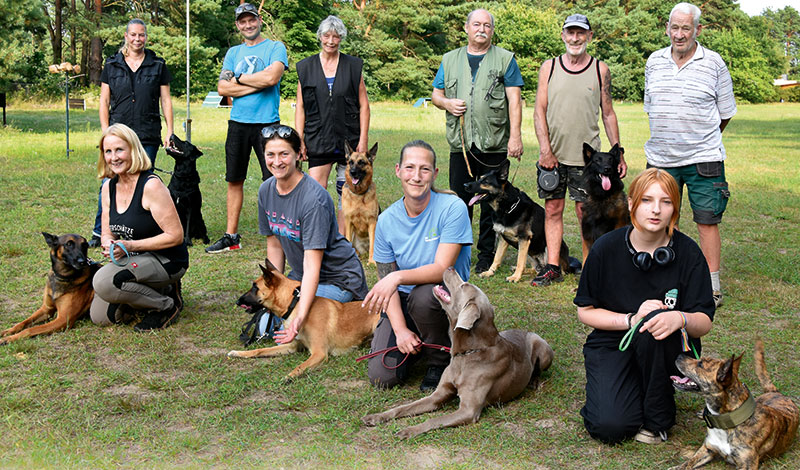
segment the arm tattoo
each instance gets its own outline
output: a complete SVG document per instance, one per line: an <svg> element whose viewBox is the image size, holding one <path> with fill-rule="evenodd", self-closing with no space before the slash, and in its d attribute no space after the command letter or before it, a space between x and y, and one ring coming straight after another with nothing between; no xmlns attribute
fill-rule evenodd
<svg viewBox="0 0 800 470"><path fill-rule="evenodd" d="M611 99L611 77L610 70L607 70L604 78L605 78L603 86L603 93L608 96L609 99Z"/></svg>
<svg viewBox="0 0 800 470"><path fill-rule="evenodd" d="M398 271L399 269L395 261L391 263L377 263L377 268L379 280L383 278L389 274L394 271Z"/></svg>
<svg viewBox="0 0 800 470"><path fill-rule="evenodd" d="M232 71L228 70L222 70L219 77L219 80L230 80L233 78L234 74Z"/></svg>

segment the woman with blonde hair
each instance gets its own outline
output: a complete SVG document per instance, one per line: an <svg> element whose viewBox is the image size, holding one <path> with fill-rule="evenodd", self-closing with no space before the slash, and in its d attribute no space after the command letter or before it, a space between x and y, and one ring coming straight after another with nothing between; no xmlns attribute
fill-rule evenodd
<svg viewBox="0 0 800 470"><path fill-rule="evenodd" d="M113 124L105 130L100 140L100 156L98 160L98 178L108 178L101 188L102 216L102 231L101 244L104 255L112 260L96 273L93 281L95 295L90 311L93 323L104 325L121 322L123 315L122 307L127 306L136 311L146 312L142 321L133 327L137 331L147 331L166 327L175 322L182 307L180 280L188 268L188 252L184 242L181 223L168 190L161 180L150 170L152 165L135 132L123 124Z"/></svg>
<svg viewBox="0 0 800 470"><path fill-rule="evenodd" d="M628 200L632 225L615 230L598 239L587 256L574 301L580 322L593 328L583 348L586 374L586 402L581 411L586 429L592 437L607 443L615 443L633 437L640 442L654 444L666 440L667 432L675 423L676 410L671 376L680 375L674 364L678 355L700 350L700 338L710 331L715 310L708 267L698 244L675 228L680 211L680 193L676 182L667 171L651 168L638 175L630 185Z"/></svg>

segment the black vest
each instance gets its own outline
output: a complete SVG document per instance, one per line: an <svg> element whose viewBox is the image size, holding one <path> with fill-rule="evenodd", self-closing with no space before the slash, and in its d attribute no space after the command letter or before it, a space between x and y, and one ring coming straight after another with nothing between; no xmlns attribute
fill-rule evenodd
<svg viewBox="0 0 800 470"><path fill-rule="evenodd" d="M161 143L161 122L159 110L160 94L160 81L163 73L168 73L164 59L157 57L153 51L145 48L145 57L136 74L132 76L121 52L108 58L105 63L107 82L110 89L110 124L122 123L133 129L143 145L157 145Z"/></svg>
<svg viewBox="0 0 800 470"><path fill-rule="evenodd" d="M363 61L359 58L340 53L333 89L329 92L328 87L318 54L309 57L297 63L296 68L302 88L302 96L305 115L304 140L310 156L332 153L337 149L344 155L344 141L347 140L353 149L357 146L360 135L360 108L358 94L362 71Z"/></svg>

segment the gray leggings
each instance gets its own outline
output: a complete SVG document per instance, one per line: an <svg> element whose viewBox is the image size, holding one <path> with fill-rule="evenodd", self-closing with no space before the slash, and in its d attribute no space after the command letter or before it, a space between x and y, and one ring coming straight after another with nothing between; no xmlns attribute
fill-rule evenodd
<svg viewBox="0 0 800 470"><path fill-rule="evenodd" d="M154 310L161 311L174 307L174 302L172 298L162 293L163 288L180 280L187 270L183 268L170 275L162 264L166 259L152 253L144 253L129 258L128 263L124 266L118 266L110 263L102 267L94 276L93 283L95 294L90 311L91 318L94 323L100 325L110 325L115 311L120 304L128 305L137 310Z"/></svg>

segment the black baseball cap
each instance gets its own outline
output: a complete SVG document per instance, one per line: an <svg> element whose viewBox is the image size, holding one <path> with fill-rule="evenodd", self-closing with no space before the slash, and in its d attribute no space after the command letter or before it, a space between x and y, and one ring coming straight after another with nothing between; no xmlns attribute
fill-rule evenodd
<svg viewBox="0 0 800 470"><path fill-rule="evenodd" d="M240 5L235 9L235 20L239 21L237 20L242 16L246 14L253 14L256 18L260 16L256 7L249 3L244 3Z"/></svg>
<svg viewBox="0 0 800 470"><path fill-rule="evenodd" d="M565 21L562 29L565 29L569 27L579 27L591 31L591 26L588 19L585 15L579 14L572 14L567 17Z"/></svg>

